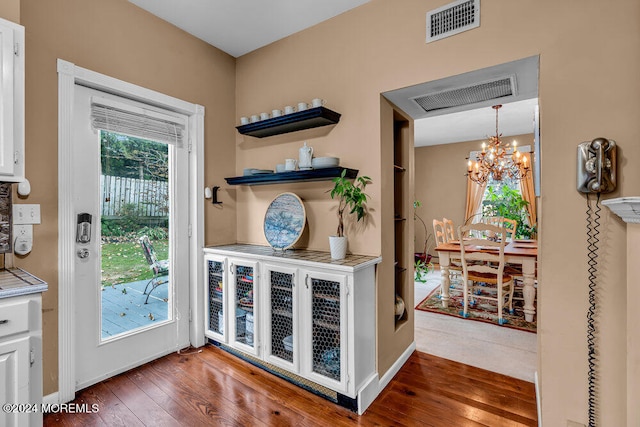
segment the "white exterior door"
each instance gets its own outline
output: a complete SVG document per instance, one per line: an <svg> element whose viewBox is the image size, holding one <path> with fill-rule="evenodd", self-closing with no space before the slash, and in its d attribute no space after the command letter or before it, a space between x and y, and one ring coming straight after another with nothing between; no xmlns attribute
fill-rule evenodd
<svg viewBox="0 0 640 427"><path fill-rule="evenodd" d="M174 145L134 140L123 135L93 130L90 119L92 97L99 97L129 104L134 102L76 85L73 111L73 201L74 215L87 214L91 216L78 216L78 223L91 218L83 239L82 226L78 227L75 264L76 323L75 330L76 390L189 345L189 250L188 149ZM144 235L150 241L159 262L153 270L138 239ZM149 171L164 161L166 172ZM133 167L138 175L134 178L128 175ZM110 211L106 204L121 203ZM164 175L161 179L149 178L154 175ZM119 182L105 184L109 180Z"/></svg>

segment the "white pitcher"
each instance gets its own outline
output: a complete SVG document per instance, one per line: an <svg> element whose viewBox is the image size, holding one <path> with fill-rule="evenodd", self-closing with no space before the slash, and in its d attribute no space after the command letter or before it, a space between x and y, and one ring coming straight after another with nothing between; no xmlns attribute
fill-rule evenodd
<svg viewBox="0 0 640 427"><path fill-rule="evenodd" d="M303 148L302 146L299 150L299 157L298 168L310 168L312 165L313 148L308 146L305 141Z"/></svg>

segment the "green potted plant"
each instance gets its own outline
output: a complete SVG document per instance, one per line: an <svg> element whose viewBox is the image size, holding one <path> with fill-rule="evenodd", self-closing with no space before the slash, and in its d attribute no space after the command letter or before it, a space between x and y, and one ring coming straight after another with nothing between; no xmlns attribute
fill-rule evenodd
<svg viewBox="0 0 640 427"><path fill-rule="evenodd" d="M329 237L331 254L332 259L343 259L346 255L347 243L347 239L344 233L344 218L347 213L356 215L356 221L362 220L366 215L366 203L368 196L364 191L366 185L371 183L371 179L367 176L357 177L353 182L345 177L346 173L346 168L340 176L333 179L334 186L330 193L331 199L338 199L338 207L337 211L338 219L338 225L336 235Z"/></svg>

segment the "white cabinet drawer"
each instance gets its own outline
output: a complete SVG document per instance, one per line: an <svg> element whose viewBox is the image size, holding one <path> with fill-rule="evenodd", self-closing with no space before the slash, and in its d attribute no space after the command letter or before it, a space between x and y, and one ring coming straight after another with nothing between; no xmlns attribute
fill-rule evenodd
<svg viewBox="0 0 640 427"><path fill-rule="evenodd" d="M0 338L21 333L25 333L29 331L29 321L30 315L29 311L31 305L29 300L12 303L0 303Z"/></svg>

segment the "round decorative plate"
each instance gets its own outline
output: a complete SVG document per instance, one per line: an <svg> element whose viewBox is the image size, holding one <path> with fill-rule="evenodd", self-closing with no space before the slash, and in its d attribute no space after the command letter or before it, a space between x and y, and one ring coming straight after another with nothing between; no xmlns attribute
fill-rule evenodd
<svg viewBox="0 0 640 427"><path fill-rule="evenodd" d="M295 193L282 193L273 200L267 209L264 220L264 233L267 241L274 249L287 249L293 246L299 239L303 232L306 219L306 213L305 208L300 198Z"/></svg>

